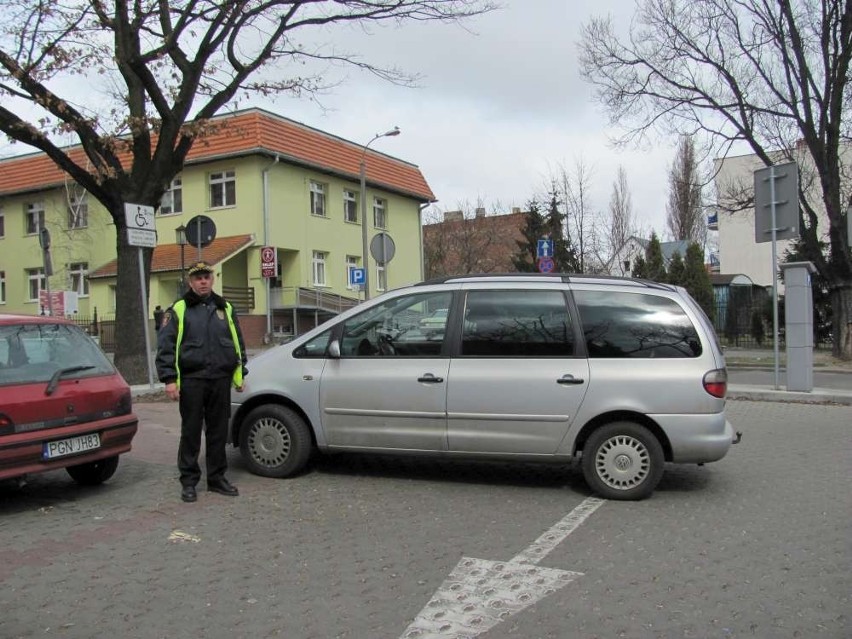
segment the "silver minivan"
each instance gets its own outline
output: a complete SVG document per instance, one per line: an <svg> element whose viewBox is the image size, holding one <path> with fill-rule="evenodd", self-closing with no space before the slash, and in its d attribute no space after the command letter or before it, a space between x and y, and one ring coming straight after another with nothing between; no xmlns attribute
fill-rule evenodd
<svg viewBox="0 0 852 639"><path fill-rule="evenodd" d="M627 500L648 497L661 479L665 462L703 464L721 459L739 438L724 414L727 377L724 357L709 320L684 288L641 280L594 276L515 274L450 277L394 290L350 310L286 344L252 358L244 392L232 394L231 442L238 446L251 472L270 477L288 477L302 471L314 450L429 455L524 461L580 461L589 488L604 498Z"/></svg>

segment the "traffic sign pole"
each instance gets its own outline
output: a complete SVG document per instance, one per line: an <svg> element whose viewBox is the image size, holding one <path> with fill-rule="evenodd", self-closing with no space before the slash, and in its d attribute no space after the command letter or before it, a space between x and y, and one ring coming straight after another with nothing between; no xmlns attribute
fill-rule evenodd
<svg viewBox="0 0 852 639"><path fill-rule="evenodd" d="M128 245L138 247L138 253L137 257L140 285L142 318L145 341L146 360L150 388L154 387L154 371L150 330L148 319L148 296L144 270L143 247L156 248L156 233L154 217L154 207L131 203L125 203L125 217Z"/></svg>

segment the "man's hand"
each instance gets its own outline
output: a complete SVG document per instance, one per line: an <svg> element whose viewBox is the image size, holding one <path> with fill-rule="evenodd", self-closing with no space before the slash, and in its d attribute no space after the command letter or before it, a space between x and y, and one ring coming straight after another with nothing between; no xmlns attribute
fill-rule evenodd
<svg viewBox="0 0 852 639"><path fill-rule="evenodd" d="M174 401L178 401L180 396L180 392L176 382L172 382L165 385L165 391L167 395L170 399Z"/></svg>
<svg viewBox="0 0 852 639"><path fill-rule="evenodd" d="M243 392L244 388L244 385L238 385L240 386L235 386L236 393L237 392Z"/></svg>

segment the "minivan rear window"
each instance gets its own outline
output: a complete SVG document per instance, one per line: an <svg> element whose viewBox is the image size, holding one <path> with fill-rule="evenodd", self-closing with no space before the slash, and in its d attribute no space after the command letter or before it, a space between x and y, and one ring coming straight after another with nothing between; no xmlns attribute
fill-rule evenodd
<svg viewBox="0 0 852 639"><path fill-rule="evenodd" d="M682 358L697 357L703 352L698 334L689 317L676 301L662 296L641 293L621 292L575 291L574 295L580 316L588 354L590 358Z"/></svg>

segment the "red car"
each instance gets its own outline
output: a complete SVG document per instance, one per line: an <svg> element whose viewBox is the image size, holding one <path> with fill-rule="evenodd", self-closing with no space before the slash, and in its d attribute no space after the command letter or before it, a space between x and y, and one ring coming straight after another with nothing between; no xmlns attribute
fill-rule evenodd
<svg viewBox="0 0 852 639"><path fill-rule="evenodd" d="M138 419L132 411L130 388L96 343L72 322L58 318L0 314L0 480L64 468L74 480L83 485L97 485L112 477L118 466L119 455L129 451L138 427Z"/></svg>

